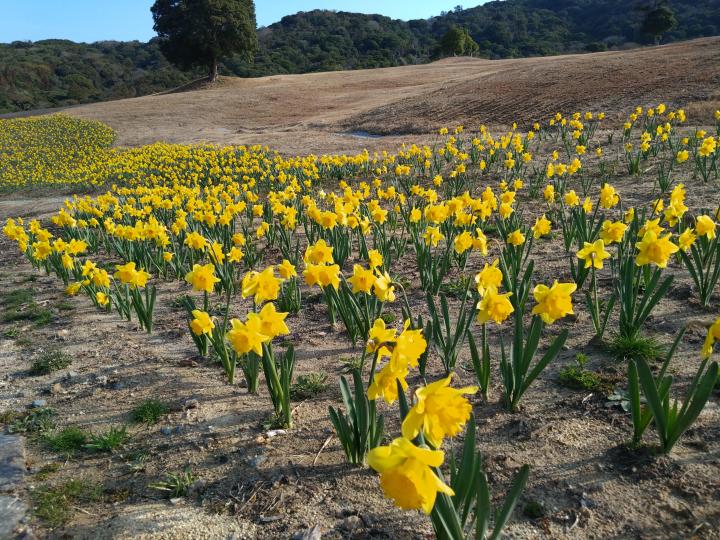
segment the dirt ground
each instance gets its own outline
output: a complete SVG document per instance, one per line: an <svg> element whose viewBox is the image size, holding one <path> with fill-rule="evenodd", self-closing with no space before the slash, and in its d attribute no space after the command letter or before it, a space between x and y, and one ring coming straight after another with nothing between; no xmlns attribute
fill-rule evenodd
<svg viewBox="0 0 720 540"><path fill-rule="evenodd" d="M329 405L340 405L338 383L344 360L359 356L340 327L330 327L323 302L305 288L302 314L287 319L298 360L295 376L324 370L330 387L316 398L295 401L295 428L280 434L262 426L273 409L262 381L259 396L249 395L243 385L228 386L219 367L197 358L182 309L172 302L188 288L175 282L159 283L155 330L151 337L113 314L99 314L86 298L66 298L58 279L36 273L5 237L0 239L0 291L32 289L35 303L53 313L49 324L0 323L0 411L26 409L33 400L45 400L57 413L58 426L76 425L98 432L128 424L131 440L115 454L81 454L70 459L53 452L39 439L27 441L27 501L36 490L78 477L102 485L102 497L74 505L72 521L52 531L34 518L28 524L42 538L174 539L290 538L316 526L328 539L421 539L433 536L429 520L417 512L400 512L383 498L374 472L346 465L326 412ZM136 145L161 139L175 142L262 143L295 153L349 151L372 145L390 150L413 135L372 139L335 135L338 130L373 129L373 122L416 133L421 141L438 125L460 122L472 125L521 119L523 111L565 112L614 106L613 115L645 100L711 103L720 77L719 39L620 53L496 62L457 59L426 66L360 72L278 77L247 81L225 79L217 89L73 108L72 114L105 120L120 133L119 144ZM603 392L576 391L558 384L558 374L582 352L590 358L587 367L611 382L624 379L625 363L612 360L604 349L589 342L593 327L581 297L575 298L577 314L546 329L543 345L564 328L571 330L567 346L528 391L517 414L502 409L496 333L491 344L494 364L490 402L472 398L485 465L494 493L503 494L520 465L531 464L530 481L505 535L510 538L720 538L720 410L717 393L669 456L630 452L625 446L633 431L629 415ZM699 307L686 272L673 262L668 269L677 279L646 325L647 333L667 345L683 324L689 328L671 365L680 393L695 372L706 328L720 312L720 297L715 296L709 309ZM570 280L567 258L557 236L534 247L538 281ZM47 218L63 198L25 195L0 200L0 220L13 216ZM149 485L188 466L196 479L189 497L170 502ZM131 424L130 410L149 397L166 401L172 411L156 425ZM650 199L653 171L639 179L613 178L627 206ZM31 361L52 348L71 355L72 365L50 375L30 376ZM685 179L691 210L720 204L716 186ZM410 300L417 313L426 312L413 258L394 265L411 284ZM467 349L460 358L460 384L474 382ZM398 432L396 408L380 405L387 412L389 437ZM428 373L430 381L441 375L440 361L433 352ZM486 260L472 256L466 273L473 276ZM455 110L441 108L445 94L458 102ZM417 376L408 380L411 387L421 384ZM451 312L458 311L459 301L451 300ZM388 310L399 316L399 302ZM655 443L652 427L645 441ZM625 91L623 77L635 85ZM580 84L594 72L598 78ZM244 314L236 304L232 314Z"/></svg>
<svg viewBox="0 0 720 540"><path fill-rule="evenodd" d="M52 531L33 521L38 536L56 538L286 538L318 525L325 538L427 538L432 535L428 520L416 513L398 511L383 499L373 472L347 466L327 416L327 406L339 404L338 380L345 360L356 356L341 328L329 326L324 306L306 289L302 314L287 318L299 359L296 374L323 371L329 374L329 388L318 397L295 403L295 428L276 435L261 425L272 411L268 394L261 386L260 396L250 396L241 385L227 386L219 367L196 358L181 309L172 302L188 287L172 282L160 283L155 332L150 336L112 314L99 314L85 298L66 299L56 278L35 274L5 238L1 243L2 290L33 288L37 303L53 312L53 321L39 329L31 324L1 324L2 344L0 410L22 409L38 398L57 411L59 426L76 425L95 431L130 424L131 439L120 452L100 457L85 454L69 459L52 452L40 441L28 442L29 489L80 477L103 485L103 499L77 507L68 526ZM582 300L577 298L577 315L547 328L544 343L565 327L571 330L566 348L529 390L518 413L510 414L499 405L501 385L495 364L490 403L473 398L480 443L494 492L503 494L516 470L525 462L532 466L530 481L507 533L512 538L720 538L720 410L716 396L669 456L656 458L648 452L632 453L623 446L631 435L630 416L604 393L572 390L558 384L558 373L581 352L589 356L588 366L611 383L623 379L625 366L588 341L593 329ZM674 264L669 271L679 274L667 298L657 307L646 326L649 334L668 345L682 324L689 329L670 367L682 390L698 365L698 354L706 329L720 310L720 298L714 298L710 309L699 308L686 274ZM537 281L570 280L567 261L557 239L536 244ZM189 466L196 480L192 495L173 504L148 485ZM158 424L146 427L130 423L130 409L149 397L167 401L173 411ZM29 376L29 363L45 350L57 348L74 359L69 368L46 376ZM426 311L412 258L395 265L412 285L409 299L418 313ZM616 182L628 205L649 199L651 180L642 183ZM693 209L718 196L712 187L693 183L688 204ZM29 211L27 201L4 201L2 213L47 218L47 210ZM463 352L459 372L462 385L473 383L468 350ZM389 416L388 434L397 433L396 411L383 405ZM441 376L437 357L431 356L430 380ZM540 503L543 515L529 517L522 509ZM483 262L475 256L467 269L472 276ZM645 436L650 444L654 436L651 428ZM399 316L399 304L390 309ZM493 359L499 350L494 340ZM54 463L52 474L43 473Z"/></svg>
<svg viewBox="0 0 720 540"><path fill-rule="evenodd" d="M440 127L460 125L477 128L480 123L493 125L546 119L556 112L593 111L607 110L609 115L624 114L628 106L664 102L671 106L684 106L706 117L720 106L720 38L707 38L670 45L614 52L494 61L464 58L448 59L425 65L366 70L274 76L254 79L222 78L217 88L93 104L68 109L68 114L104 121L119 133L118 144L132 146L162 141L178 143L266 144L286 154L337 153L394 148L402 142L413 142ZM387 136L377 139L350 135L357 130Z"/></svg>

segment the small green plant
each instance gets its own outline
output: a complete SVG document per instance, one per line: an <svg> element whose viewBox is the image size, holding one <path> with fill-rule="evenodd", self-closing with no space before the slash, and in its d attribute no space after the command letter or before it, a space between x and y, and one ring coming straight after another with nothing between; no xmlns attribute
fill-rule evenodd
<svg viewBox="0 0 720 540"><path fill-rule="evenodd" d="M169 473L165 475L165 479L149 485L149 488L164 492L168 498L186 497L195 480L190 468L186 466L181 473Z"/></svg>
<svg viewBox="0 0 720 540"><path fill-rule="evenodd" d="M83 479L73 479L66 482L52 486L39 488L34 492L32 497L34 502L35 515L51 528L61 526L69 521L73 517L75 508L80 504L86 504L99 500L102 495L102 487L98 484L93 483Z"/></svg>
<svg viewBox="0 0 720 540"><path fill-rule="evenodd" d="M619 261L612 260L613 271L617 271L616 288L615 293L619 301L619 335L628 342L639 336L641 328L653 309L665 295L673 281L673 276L667 276L661 280L662 274L662 269L658 267L651 270L648 266L638 266L635 261L634 252L630 247L621 248L619 252ZM637 220L631 227L628 235L632 236L637 227Z"/></svg>
<svg viewBox="0 0 720 540"><path fill-rule="evenodd" d="M393 313L389 312L383 312L380 316L381 319L387 324L393 324L397 319L397 315Z"/></svg>
<svg viewBox="0 0 720 540"><path fill-rule="evenodd" d="M45 375L68 367L72 362L72 357L61 351L53 349L44 352L34 360L29 371L33 375Z"/></svg>
<svg viewBox="0 0 720 540"><path fill-rule="evenodd" d="M126 426L117 427L113 426L105 432L98 434L91 435L89 441L85 446L86 449L90 451L101 452L112 452L126 442L129 438Z"/></svg>
<svg viewBox="0 0 720 540"><path fill-rule="evenodd" d="M456 495L451 497L445 494L439 494L431 515L432 524L437 538L444 538L452 540L496 540L501 537L502 530L510 519L529 477L529 465L523 465L515 477L501 507L494 508L492 502L493 498L483 467L481 454L476 448L475 418L471 415L460 459L450 458L450 485Z"/></svg>
<svg viewBox="0 0 720 540"><path fill-rule="evenodd" d="M523 509L523 514L531 519L538 519L546 515L546 510L543 504L537 501L529 501Z"/></svg>
<svg viewBox="0 0 720 540"><path fill-rule="evenodd" d="M158 422L161 418L169 412L169 407L164 403L158 400L153 399L149 399L136 406L131 412L131 417L134 422L139 423L153 424Z"/></svg>
<svg viewBox="0 0 720 540"><path fill-rule="evenodd" d="M628 368L628 391L634 429L633 446L639 445L644 431L653 419L660 441L660 448L663 453L669 453L677 441L692 424L702 411L712 392L718 378L718 363L703 359L686 393L681 406L679 400L669 398L674 377L666 374L671 359L685 331L684 327L678 334L657 376L653 375L647 362L641 358L630 361ZM646 401L646 406L642 405L640 394L641 389Z"/></svg>
<svg viewBox="0 0 720 540"><path fill-rule="evenodd" d="M482 337L481 352L479 351L472 333L468 331L468 340L472 362L478 384L484 400L488 402L491 370L490 363L490 355L488 342L486 325L482 324Z"/></svg>
<svg viewBox="0 0 720 540"><path fill-rule="evenodd" d="M15 343L18 347L23 348L28 348L32 346L33 342L32 338L27 335L21 335L15 340Z"/></svg>
<svg viewBox="0 0 720 540"><path fill-rule="evenodd" d="M690 254L683 250L678 252L690 274L694 282L703 306L709 306L711 297L720 278L720 235L711 240L704 236L699 235L696 241L690 247Z"/></svg>
<svg viewBox="0 0 720 540"><path fill-rule="evenodd" d="M568 366L562 369L559 374L559 382L564 386L575 389L583 389L592 391L601 389L602 381L598 374L584 368L589 358L584 354L579 352L576 356L577 365Z"/></svg>
<svg viewBox="0 0 720 540"><path fill-rule="evenodd" d="M66 300L62 300L56 306L59 311L71 311L75 310L75 306L70 302Z"/></svg>
<svg viewBox="0 0 720 540"><path fill-rule="evenodd" d="M354 370L361 370L364 363L362 357L351 357L349 358L342 358L340 359L342 365L341 372L345 374L350 374Z"/></svg>
<svg viewBox="0 0 720 540"><path fill-rule="evenodd" d="M555 359L567 339L568 331L564 330L556 337L541 358L531 365L537 351L540 338L544 325L542 319L536 315L532 318L531 324L526 334L522 319L522 312L515 317L514 338L508 352L501 337L501 353L500 368L504 389L505 404L511 411L515 411L521 398L533 381L538 377L551 361Z"/></svg>
<svg viewBox="0 0 720 540"><path fill-rule="evenodd" d="M440 309L437 308L432 294L427 293L427 304L430 315L432 333L430 341L440 357L447 376L454 371L459 355L467 337L469 328L473 320L473 309L466 309L468 295L464 294L457 320L451 320L447 299L444 294L440 294ZM467 286L469 290L469 281Z"/></svg>
<svg viewBox="0 0 720 540"><path fill-rule="evenodd" d="M450 297L457 299L463 299L468 294L470 289L469 285L472 283L473 279L471 276L463 274L455 278L441 284L440 291Z"/></svg>
<svg viewBox="0 0 720 540"><path fill-rule="evenodd" d="M291 397L296 400L310 399L322 393L328 388L327 379L327 374L323 372L314 372L305 375L301 375L297 378L295 383L291 386Z"/></svg>
<svg viewBox="0 0 720 540"><path fill-rule="evenodd" d="M341 377L340 388L346 412L329 406L329 413L331 420L349 463L358 466L364 463L367 452L378 445L381 440L384 429L384 417L376 414L376 405L374 400L368 400L359 369L354 369L352 373L354 389L354 397L351 391L350 386L344 376Z"/></svg>
<svg viewBox="0 0 720 540"><path fill-rule="evenodd" d="M12 328L5 329L3 332L3 337L7 339L13 339L17 338L20 334L20 332L19 328L15 327L10 327Z"/></svg>
<svg viewBox="0 0 720 540"><path fill-rule="evenodd" d="M150 457L150 453L146 450L141 450L132 451L126 455L126 463L133 472L137 472L144 471L146 467L147 462Z"/></svg>
<svg viewBox="0 0 720 540"><path fill-rule="evenodd" d="M54 463L54 462L42 466L39 470L35 473L34 478L39 481L43 481L45 480L55 473L60 470L61 466L59 463Z"/></svg>
<svg viewBox="0 0 720 540"><path fill-rule="evenodd" d="M302 297L300 288L298 284L297 278L291 278L282 284L280 292L277 301L279 310L282 312L287 312L293 314L300 312L302 301Z"/></svg>
<svg viewBox="0 0 720 540"><path fill-rule="evenodd" d="M614 357L619 360L630 359L643 359L647 361L651 361L662 357L666 352L664 348L658 341L653 338L638 334L627 336L617 333L607 345L608 352Z"/></svg>
<svg viewBox="0 0 720 540"><path fill-rule="evenodd" d="M89 436L88 432L76 426L67 426L57 433L46 435L45 439L48 445L53 450L68 455L70 455L83 449L87 443Z"/></svg>
<svg viewBox="0 0 720 540"><path fill-rule="evenodd" d="M54 422L55 412L50 408L44 407L30 410L24 413L20 413L17 417L8 424L8 431L11 433L45 433L55 428L55 420Z"/></svg>
<svg viewBox="0 0 720 540"><path fill-rule="evenodd" d="M52 312L46 308L42 308L35 302L34 297L35 291L28 288L26 289L16 289L10 292L3 294L0 298L0 305L3 309L3 313L0 317L1 321L7 323L18 321L29 321L35 323L36 326L43 326L52 320Z"/></svg>
<svg viewBox="0 0 720 540"><path fill-rule="evenodd" d="M0 423L7 425L12 423L24 414L14 409L8 409L0 412Z"/></svg>
<svg viewBox="0 0 720 540"><path fill-rule="evenodd" d="M266 382L274 407L275 414L282 418L282 427L289 428L292 426L291 408L290 403L291 383L295 365L295 355L294 348L291 344L285 353L279 354L277 360L270 345L263 345L263 351L262 364Z"/></svg>
<svg viewBox="0 0 720 540"><path fill-rule="evenodd" d="M17 308L30 303L34 302L34 290L29 288L21 289L16 289L6 293L4 293L0 299L0 305L7 309Z"/></svg>

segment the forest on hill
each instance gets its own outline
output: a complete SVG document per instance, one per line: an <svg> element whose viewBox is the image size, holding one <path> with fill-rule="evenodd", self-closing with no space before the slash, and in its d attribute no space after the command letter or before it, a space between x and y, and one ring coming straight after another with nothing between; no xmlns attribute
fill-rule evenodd
<svg viewBox="0 0 720 540"><path fill-rule="evenodd" d="M220 74L248 77L293 73L384 67L430 62L443 56L443 39L452 28L461 28L475 41L473 55L491 59L549 55L630 47L653 42L654 36L642 33L642 24L649 5L647 0L506 0L489 2L469 9L458 8L429 19L402 21L382 16L322 10L296 13L258 31L259 48L252 62L238 56L222 59ZM106 41L87 44L61 40L0 44L0 112L11 112L139 96L170 89L202 76L202 72L184 72L167 63L154 39L147 43ZM675 13L677 25L662 36L663 43L720 34L720 11L715 0L670 0L664 3Z"/></svg>

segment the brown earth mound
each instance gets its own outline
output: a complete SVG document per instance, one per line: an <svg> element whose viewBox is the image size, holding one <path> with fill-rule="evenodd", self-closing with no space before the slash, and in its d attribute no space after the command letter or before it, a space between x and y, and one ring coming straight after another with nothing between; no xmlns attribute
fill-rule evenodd
<svg viewBox="0 0 720 540"><path fill-rule="evenodd" d="M618 114L635 105L649 105L659 102L688 107L693 121L702 122L720 103L720 38L707 38L677 44L626 51L498 61L464 58L449 59L426 65L354 71L275 76L253 79L224 78L212 88L86 105L68 110L71 115L102 120L119 132L118 145L136 146L161 140L174 143L267 144L286 153L307 154L393 147L396 142L422 138L439 126L461 124L476 127L482 123L493 125L544 119L558 111L566 113L578 110L608 110ZM373 139L351 134L358 131L395 136Z"/></svg>

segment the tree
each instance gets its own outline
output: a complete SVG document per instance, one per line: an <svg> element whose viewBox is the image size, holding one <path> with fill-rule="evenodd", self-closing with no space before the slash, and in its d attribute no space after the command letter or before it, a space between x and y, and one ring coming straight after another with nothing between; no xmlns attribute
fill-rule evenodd
<svg viewBox="0 0 720 540"><path fill-rule="evenodd" d="M468 33L467 29L453 26L445 33L440 42L440 48L443 55L472 55L479 52L479 46Z"/></svg>
<svg viewBox="0 0 720 540"><path fill-rule="evenodd" d="M674 12L668 7L663 4L652 9L647 12L641 27L641 33L653 36L655 44L659 45L662 34L674 28L677 24Z"/></svg>
<svg viewBox="0 0 720 540"><path fill-rule="evenodd" d="M187 69L197 66L204 66L208 68L208 78L211 82L216 80L218 72L218 62L221 57L232 54L243 54L250 57L257 47L255 8L253 0L156 0L151 9L154 21L154 30L158 33L160 49L168 60L182 69Z"/></svg>

